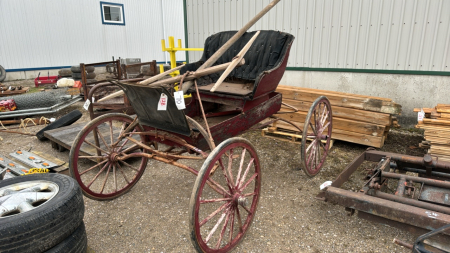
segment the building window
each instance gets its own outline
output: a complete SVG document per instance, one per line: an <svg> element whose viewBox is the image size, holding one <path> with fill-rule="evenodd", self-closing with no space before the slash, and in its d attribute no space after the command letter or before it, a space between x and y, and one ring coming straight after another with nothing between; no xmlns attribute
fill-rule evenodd
<svg viewBox="0 0 450 253"><path fill-rule="evenodd" d="M123 4L110 3L106 2L100 2L101 7L102 19L102 24L119 25L125 25L125 20Z"/></svg>

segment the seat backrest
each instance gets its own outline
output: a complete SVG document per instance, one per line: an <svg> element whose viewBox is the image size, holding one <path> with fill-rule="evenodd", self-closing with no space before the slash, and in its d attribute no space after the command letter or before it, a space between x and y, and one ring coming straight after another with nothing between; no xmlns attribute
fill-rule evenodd
<svg viewBox="0 0 450 253"><path fill-rule="evenodd" d="M254 91L252 96L256 93L256 89L263 76L269 74L278 68L282 67L281 73L284 73L285 65L282 64L287 58L294 36L290 34L271 30L266 31L260 31L260 33L244 57L245 64L234 69L228 77L232 79L235 78L240 79L254 83ZM212 35L206 39L202 57L198 62L186 65L181 71L182 74L188 71L194 71L209 58L237 32L235 31L227 31ZM253 36L257 31L245 33L218 59L214 65L217 65L229 62L235 57ZM203 78L203 82L199 80L200 85L205 85L217 81L221 74L222 73L215 73ZM278 78L273 79L276 83L274 91L282 75Z"/></svg>

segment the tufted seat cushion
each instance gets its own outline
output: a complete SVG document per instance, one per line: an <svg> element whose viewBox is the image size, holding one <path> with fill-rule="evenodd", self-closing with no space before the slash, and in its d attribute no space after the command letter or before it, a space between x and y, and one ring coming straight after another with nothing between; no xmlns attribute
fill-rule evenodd
<svg viewBox="0 0 450 253"><path fill-rule="evenodd" d="M280 66L288 50L290 45L294 38L291 34L271 30L269 31L261 31L249 50L244 56L245 64L234 69L226 80L240 79L241 81L255 83L256 86L258 78L264 74L264 72L272 70ZM187 71L195 71L208 59L224 44L237 32L235 31L227 31L212 35L205 40L204 52L199 62L188 64L179 71L183 74ZM217 65L229 62L233 59L253 36L257 32L247 32L240 38L218 59L214 65ZM197 83L201 86L215 83L223 72L218 72L210 75L199 78Z"/></svg>

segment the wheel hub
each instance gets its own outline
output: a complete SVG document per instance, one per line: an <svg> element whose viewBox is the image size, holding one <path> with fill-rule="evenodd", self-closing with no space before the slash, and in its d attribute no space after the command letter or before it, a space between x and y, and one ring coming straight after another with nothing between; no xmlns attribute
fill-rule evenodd
<svg viewBox="0 0 450 253"><path fill-rule="evenodd" d="M234 203L237 207L237 205L242 205L240 206L246 207L248 203L248 202L247 198L243 196L238 193L236 193L233 198Z"/></svg>

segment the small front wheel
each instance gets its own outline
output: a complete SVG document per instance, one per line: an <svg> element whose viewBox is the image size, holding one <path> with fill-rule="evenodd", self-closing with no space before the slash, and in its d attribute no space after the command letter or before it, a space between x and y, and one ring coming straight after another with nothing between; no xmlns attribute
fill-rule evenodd
<svg viewBox="0 0 450 253"><path fill-rule="evenodd" d="M331 142L332 124L332 112L330 102L325 96L321 96L314 101L307 115L302 136L301 147L301 157L304 171L309 177L313 177L319 172L323 165L328 154ZM311 141L308 144L307 141Z"/></svg>
<svg viewBox="0 0 450 253"><path fill-rule="evenodd" d="M125 193L135 185L142 175L147 165L148 158L135 153L136 150L140 150L138 146L130 141L127 137L131 137L137 140L145 141L145 135L139 134L133 134L133 132L143 132L143 128L138 124L133 124L133 118L127 115L118 113L106 114L94 119L83 128L79 133L73 143L70 153L70 174L79 184L84 194L91 199L102 200L114 199Z"/></svg>
<svg viewBox="0 0 450 253"><path fill-rule="evenodd" d="M231 250L241 241L248 230L255 215L261 188L261 171L259 159L255 149L246 139L234 137L224 141L212 151L204 163L197 177L191 197L189 209L191 240L198 252L227 252Z"/></svg>

